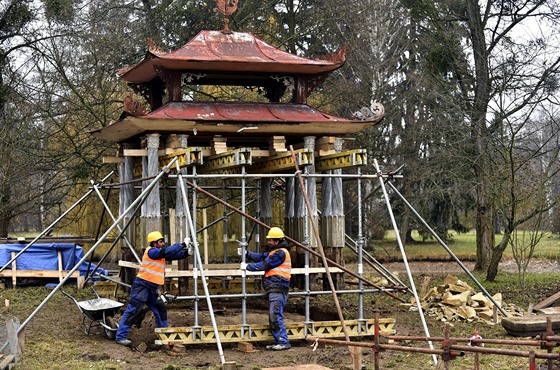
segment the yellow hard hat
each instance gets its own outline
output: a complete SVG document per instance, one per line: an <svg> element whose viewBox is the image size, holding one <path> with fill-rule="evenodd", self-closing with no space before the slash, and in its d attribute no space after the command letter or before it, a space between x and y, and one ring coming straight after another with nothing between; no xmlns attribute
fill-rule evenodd
<svg viewBox="0 0 560 370"><path fill-rule="evenodd" d="M157 241L164 238L160 231L153 231L148 234L147 239L148 244L153 243L151 242Z"/></svg>
<svg viewBox="0 0 560 370"><path fill-rule="evenodd" d="M268 239L281 239L285 237L284 233L282 229L278 227L272 227L269 231L266 237Z"/></svg>

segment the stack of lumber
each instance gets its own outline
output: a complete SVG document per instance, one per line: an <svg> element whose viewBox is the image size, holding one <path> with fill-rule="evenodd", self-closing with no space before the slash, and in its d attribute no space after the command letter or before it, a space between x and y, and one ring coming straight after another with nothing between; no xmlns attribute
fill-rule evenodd
<svg viewBox="0 0 560 370"><path fill-rule="evenodd" d="M494 310L494 305L490 299L481 292L477 292L465 282L460 280L456 276L448 275L445 279L442 285L436 286L430 289L424 294L420 296L422 309L429 316L434 317L438 320L446 322L460 321L475 322L484 322L490 324L495 324L501 320L501 314L499 310ZM496 293L492 298L499 305L511 316L520 316L523 314L519 308L512 304L508 305L503 302L501 293ZM407 304L411 310L416 310L416 304L414 298L411 298L411 303Z"/></svg>

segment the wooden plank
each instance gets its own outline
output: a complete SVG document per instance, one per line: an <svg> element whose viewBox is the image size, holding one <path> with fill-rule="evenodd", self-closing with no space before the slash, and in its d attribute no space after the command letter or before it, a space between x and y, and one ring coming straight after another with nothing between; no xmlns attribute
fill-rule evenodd
<svg viewBox="0 0 560 370"><path fill-rule="evenodd" d="M124 158L122 157L102 157L102 163L105 164L118 164L124 162Z"/></svg>
<svg viewBox="0 0 560 370"><path fill-rule="evenodd" d="M12 365L16 363L16 360L15 355L3 355L3 356L0 360L0 369L4 370L5 369L9 369L13 366Z"/></svg>
<svg viewBox="0 0 560 370"><path fill-rule="evenodd" d="M267 157L271 155L272 155L271 152L272 151L266 150L253 149L251 152L252 152L252 156L255 158L256 157Z"/></svg>
<svg viewBox="0 0 560 370"><path fill-rule="evenodd" d="M539 310L539 312L545 315L560 315L560 307L547 307L549 308L544 308Z"/></svg>
<svg viewBox="0 0 560 370"><path fill-rule="evenodd" d="M242 271L238 269L225 269L219 270L205 269L204 272L206 277L235 276L242 276ZM165 276L169 278L180 277L193 277L193 270L185 271L181 271L169 268L166 268ZM135 262L119 260L119 266L139 269L139 264ZM321 267L307 268L309 274L325 273L325 268ZM304 268L292 268L292 275L305 274L307 270ZM264 271L246 271L246 276L255 276L264 275ZM332 267L329 269L331 273L339 273L343 272L340 268ZM236 264L234 265L238 267L240 265ZM200 276L200 272L196 273Z"/></svg>
<svg viewBox="0 0 560 370"><path fill-rule="evenodd" d="M124 156L128 156L143 157L148 155L148 151L145 149L123 149L123 154Z"/></svg>
<svg viewBox="0 0 560 370"><path fill-rule="evenodd" d="M19 278L24 277L45 278L59 278L60 276L58 270L25 270L7 271L5 270L0 273L0 277L6 277ZM76 278L80 277L79 272L75 271L71 276L72 278ZM62 271L64 277L68 272L67 270Z"/></svg>
<svg viewBox="0 0 560 370"><path fill-rule="evenodd" d="M13 261L11 267L12 286L15 288L17 284L16 266L16 262L15 257L16 253L15 252L11 252L11 258Z"/></svg>
<svg viewBox="0 0 560 370"><path fill-rule="evenodd" d="M63 270L62 259L61 251L58 251L57 253L58 265L58 269L59 281L61 281L63 280L63 276L62 271Z"/></svg>
<svg viewBox="0 0 560 370"><path fill-rule="evenodd" d="M553 304L557 301L560 300L560 291L538 303L533 306L533 310L537 311L538 310L548 307Z"/></svg>

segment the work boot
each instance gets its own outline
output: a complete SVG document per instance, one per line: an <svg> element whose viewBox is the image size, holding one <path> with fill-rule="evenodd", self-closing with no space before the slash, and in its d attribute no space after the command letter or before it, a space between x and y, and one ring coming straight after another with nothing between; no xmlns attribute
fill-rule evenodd
<svg viewBox="0 0 560 370"><path fill-rule="evenodd" d="M273 347L277 345L278 344L270 344L269 346L268 344L265 348L268 350L273 350Z"/></svg>
<svg viewBox="0 0 560 370"><path fill-rule="evenodd" d="M291 346L290 344L276 344L271 347L272 350L279 351L286 350L292 347Z"/></svg>
<svg viewBox="0 0 560 370"><path fill-rule="evenodd" d="M133 344L132 343L130 340L126 339L119 339L121 340L116 340L116 342L117 344L129 347Z"/></svg>

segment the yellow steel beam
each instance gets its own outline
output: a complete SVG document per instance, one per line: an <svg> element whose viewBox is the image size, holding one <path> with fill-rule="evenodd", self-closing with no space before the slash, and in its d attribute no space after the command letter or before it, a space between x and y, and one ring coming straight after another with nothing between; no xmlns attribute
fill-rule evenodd
<svg viewBox="0 0 560 370"><path fill-rule="evenodd" d="M181 149L169 154L164 155L159 157L159 169L169 164L169 163L176 155L178 158L178 163L180 167L186 167L194 165L201 165L204 163L203 154L203 148L197 147L193 147L185 149ZM135 163L133 173L135 178L142 177L142 161L140 160Z"/></svg>
<svg viewBox="0 0 560 370"><path fill-rule="evenodd" d="M316 172L322 172L330 170L341 169L347 167L367 165L367 151L364 149L356 149L352 150L328 155L324 156L318 157L315 162L315 168Z"/></svg>
<svg viewBox="0 0 560 370"><path fill-rule="evenodd" d="M155 330L158 340L162 344L208 344L215 343L215 334L212 326L205 326L201 327L179 327L157 328ZM339 321L328 321L324 322L315 322L306 328L304 323L286 323L286 329L290 340L301 340L305 339L306 334L321 338L341 338L345 336ZM233 343L241 341L248 341L253 342L273 340L269 325L265 324L258 325L252 325L248 328L244 328L242 336L242 329L241 325L232 325L218 326L218 331L221 343ZM344 321L350 337L367 336L374 336L374 319L364 320L365 321L351 320ZM380 335L392 335L396 332L394 328L396 320L393 318L380 318L379 323Z"/></svg>
<svg viewBox="0 0 560 370"><path fill-rule="evenodd" d="M211 156L206 158L205 162L202 166L197 168L198 173L202 173L215 172L240 173L241 166L250 166L252 163L252 154L250 148L240 148L233 150L228 150L227 152Z"/></svg>
<svg viewBox="0 0 560 370"><path fill-rule="evenodd" d="M289 171L294 171L294 163L290 152L283 153L268 157L255 161L251 167L247 169L248 172L253 173L275 173ZM296 157L299 166L312 165L314 162L314 155L312 150L304 148L302 149L295 150Z"/></svg>
<svg viewBox="0 0 560 370"><path fill-rule="evenodd" d="M177 155L179 167L197 165L200 173L218 172L229 173L241 173L241 166L246 166L247 173L277 173L294 170L294 166L290 151L253 161L251 148L241 148L224 153L204 158L202 147L192 147L174 152L160 157L159 162L160 169L166 165ZM367 151L363 149L357 149L328 155L315 158L312 151L304 148L295 151L296 156L299 166L303 166L315 164L316 172L321 172L355 166L367 165ZM142 177L142 164L139 160L134 167L134 177Z"/></svg>

